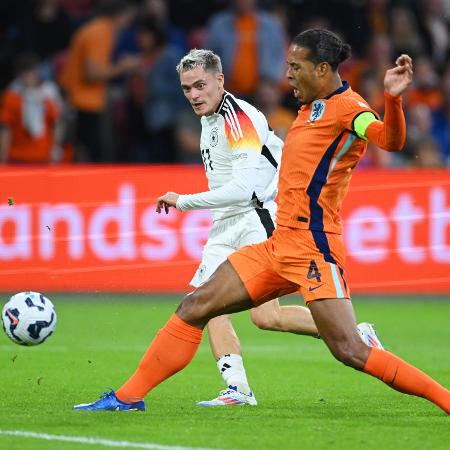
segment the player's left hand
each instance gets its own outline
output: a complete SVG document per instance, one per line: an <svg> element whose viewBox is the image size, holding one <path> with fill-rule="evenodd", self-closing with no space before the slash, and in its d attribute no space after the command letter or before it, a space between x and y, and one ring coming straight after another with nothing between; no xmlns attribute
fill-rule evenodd
<svg viewBox="0 0 450 450"><path fill-rule="evenodd" d="M386 71L384 82L384 88L390 95L395 96L399 96L408 88L412 81L413 71L412 59L406 54L402 54L396 61L396 67L393 68Z"/></svg>
<svg viewBox="0 0 450 450"><path fill-rule="evenodd" d="M178 194L174 192L167 192L167 193L157 199L156 213L161 213L163 208L164 208L165 213L168 214L170 206L171 207L176 207L177 199L178 201L179 194Z"/></svg>

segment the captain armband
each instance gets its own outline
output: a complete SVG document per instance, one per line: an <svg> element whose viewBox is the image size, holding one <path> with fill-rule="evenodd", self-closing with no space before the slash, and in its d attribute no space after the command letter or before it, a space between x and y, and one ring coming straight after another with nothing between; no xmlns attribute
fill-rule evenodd
<svg viewBox="0 0 450 450"><path fill-rule="evenodd" d="M367 129L370 124L378 120L374 113L366 111L357 116L353 121L353 129L360 139L367 140L367 138L365 134Z"/></svg>

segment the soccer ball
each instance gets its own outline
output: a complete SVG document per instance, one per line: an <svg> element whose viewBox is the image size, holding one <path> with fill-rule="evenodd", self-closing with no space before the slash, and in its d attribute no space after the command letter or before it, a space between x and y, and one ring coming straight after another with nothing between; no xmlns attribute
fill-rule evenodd
<svg viewBox="0 0 450 450"><path fill-rule="evenodd" d="M9 338L17 344L29 346L41 344L50 336L55 329L57 318L54 306L50 300L39 293L35 292L22 292L12 296L8 302L4 305L1 318L4 331Z"/></svg>

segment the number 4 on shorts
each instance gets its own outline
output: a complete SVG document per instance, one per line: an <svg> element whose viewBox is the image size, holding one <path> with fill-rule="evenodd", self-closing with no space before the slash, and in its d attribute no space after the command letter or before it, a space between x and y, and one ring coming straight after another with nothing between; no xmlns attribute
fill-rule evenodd
<svg viewBox="0 0 450 450"><path fill-rule="evenodd" d="M316 278L317 282L321 282L321 274L319 271L316 263L315 260L311 260L307 276L307 280L308 279Z"/></svg>

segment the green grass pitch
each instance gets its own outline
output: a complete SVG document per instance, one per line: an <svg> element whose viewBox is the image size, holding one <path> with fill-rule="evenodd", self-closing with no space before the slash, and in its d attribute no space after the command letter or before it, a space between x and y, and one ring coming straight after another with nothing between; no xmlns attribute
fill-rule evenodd
<svg viewBox="0 0 450 450"><path fill-rule="evenodd" d="M345 367L334 360L321 341L306 337L258 330L252 325L247 312L234 316L233 322L242 341L248 377L260 404L256 407L200 408L194 402L214 397L223 386L205 339L192 363L183 371L156 388L146 399L147 411L143 413L92 413L71 411L72 404L95 400L105 387L117 387L131 374L154 334L166 321L178 302L176 297L137 296L93 294L89 295L52 295L58 314L58 326L53 336L45 344L32 348L23 348L9 341L3 333L0 337L0 430L30 431L55 435L93 437L111 440L145 443L147 448L165 448L157 445L217 449L331 449L434 450L450 448L450 417L427 401L397 393L373 378ZM450 387L450 302L433 298L409 300L396 298L374 299L355 298L354 303L359 321L373 321L386 348L426 371L445 386ZM6 435L0 433L0 450L28 450L103 449L108 447L78 442L63 442Z"/></svg>

